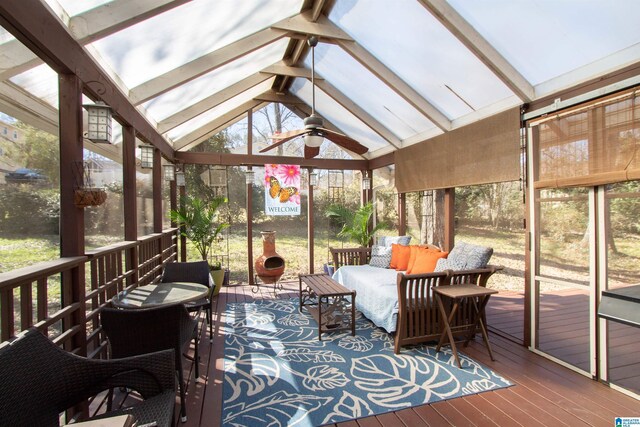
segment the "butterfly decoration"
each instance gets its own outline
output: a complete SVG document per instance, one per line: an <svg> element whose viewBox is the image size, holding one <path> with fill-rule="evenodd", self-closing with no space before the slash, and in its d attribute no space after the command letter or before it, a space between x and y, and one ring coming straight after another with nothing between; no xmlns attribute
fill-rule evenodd
<svg viewBox="0 0 640 427"><path fill-rule="evenodd" d="M272 176L269 179L269 186L270 184L269 193L272 199L273 198L279 197L279 201L282 203L287 202L292 195L298 194L298 189L295 187L282 187L280 183L276 177Z"/></svg>

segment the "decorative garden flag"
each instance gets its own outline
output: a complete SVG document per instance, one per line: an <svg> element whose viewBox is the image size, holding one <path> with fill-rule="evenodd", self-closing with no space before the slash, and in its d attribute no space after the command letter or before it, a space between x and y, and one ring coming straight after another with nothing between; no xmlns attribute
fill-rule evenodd
<svg viewBox="0 0 640 427"><path fill-rule="evenodd" d="M265 164L265 213L268 215L300 215L300 165L285 165Z"/></svg>

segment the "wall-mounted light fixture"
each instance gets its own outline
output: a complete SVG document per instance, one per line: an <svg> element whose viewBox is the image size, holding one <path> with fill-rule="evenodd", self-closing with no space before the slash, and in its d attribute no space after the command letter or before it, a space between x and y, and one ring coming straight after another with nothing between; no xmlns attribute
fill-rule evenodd
<svg viewBox="0 0 640 427"><path fill-rule="evenodd" d="M163 166L163 172L164 180L167 181L174 181L175 177L175 166L172 164L166 164L164 165Z"/></svg>
<svg viewBox="0 0 640 427"><path fill-rule="evenodd" d="M140 157L141 165L140 163L141 168L150 169L153 169L154 146L144 144L139 146L140 150Z"/></svg>
<svg viewBox="0 0 640 427"><path fill-rule="evenodd" d="M94 104L89 104L83 105L88 115L88 119L87 128L84 133L84 136L88 139L96 143L112 143L112 117L111 108L103 102L98 101Z"/></svg>
<svg viewBox="0 0 640 427"><path fill-rule="evenodd" d="M255 179L255 172L251 169L247 169L245 172L245 180L246 184L253 184Z"/></svg>

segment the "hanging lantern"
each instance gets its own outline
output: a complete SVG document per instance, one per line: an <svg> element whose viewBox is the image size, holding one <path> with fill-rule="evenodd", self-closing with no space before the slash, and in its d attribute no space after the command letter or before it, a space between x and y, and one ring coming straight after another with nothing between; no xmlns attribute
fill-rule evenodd
<svg viewBox="0 0 640 427"><path fill-rule="evenodd" d="M175 173L176 185L180 187L184 187L186 184L185 175L183 171L179 171Z"/></svg>
<svg viewBox="0 0 640 427"><path fill-rule="evenodd" d="M111 108L102 102L99 101L94 104L89 104L83 105L88 115L87 129L85 131L84 136L88 139L96 143L111 143L112 135L112 117Z"/></svg>
<svg viewBox="0 0 640 427"><path fill-rule="evenodd" d="M255 172L251 169L247 169L245 172L245 180L246 184L253 184L255 179Z"/></svg>
<svg viewBox="0 0 640 427"><path fill-rule="evenodd" d="M317 186L318 179L318 175L316 171L312 169L309 172L309 186Z"/></svg>
<svg viewBox="0 0 640 427"><path fill-rule="evenodd" d="M154 147L150 145L139 145L140 151L141 168L152 169L153 167Z"/></svg>
<svg viewBox="0 0 640 427"><path fill-rule="evenodd" d="M362 189L365 190L370 190L371 188L371 178L367 176L363 176L362 181Z"/></svg>
<svg viewBox="0 0 640 427"><path fill-rule="evenodd" d="M174 181L175 177L175 168L173 164L166 164L164 165L163 166L163 172L164 180L167 181Z"/></svg>

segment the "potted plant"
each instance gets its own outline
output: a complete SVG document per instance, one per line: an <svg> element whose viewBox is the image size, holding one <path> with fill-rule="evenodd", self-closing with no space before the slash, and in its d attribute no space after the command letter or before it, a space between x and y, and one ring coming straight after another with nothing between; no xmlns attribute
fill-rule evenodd
<svg viewBox="0 0 640 427"><path fill-rule="evenodd" d="M228 228L229 224L225 222L219 222L219 208L228 201L226 198L221 196L206 200L193 196L186 196L181 199L181 208L170 212L171 219L177 223L181 228L181 234L191 241L200 255L202 260L208 261L209 252L212 244L224 229ZM214 295L217 294L224 279L224 273L219 262L210 264L210 271L216 285L216 289L214 289ZM217 285L216 278L220 273L222 278Z"/></svg>
<svg viewBox="0 0 640 427"><path fill-rule="evenodd" d="M217 261L210 264L210 273L212 278L214 282L214 288L212 294L212 296L218 295L219 292L225 279L226 271L222 269L222 264L218 261Z"/></svg>
<svg viewBox="0 0 640 427"><path fill-rule="evenodd" d="M330 205L325 215L330 218L335 218L343 226L337 237L346 238L362 247L369 247L376 233L381 230L389 228L385 223L379 223L370 229L369 225L374 211L374 204L370 202L353 211L342 205Z"/></svg>

